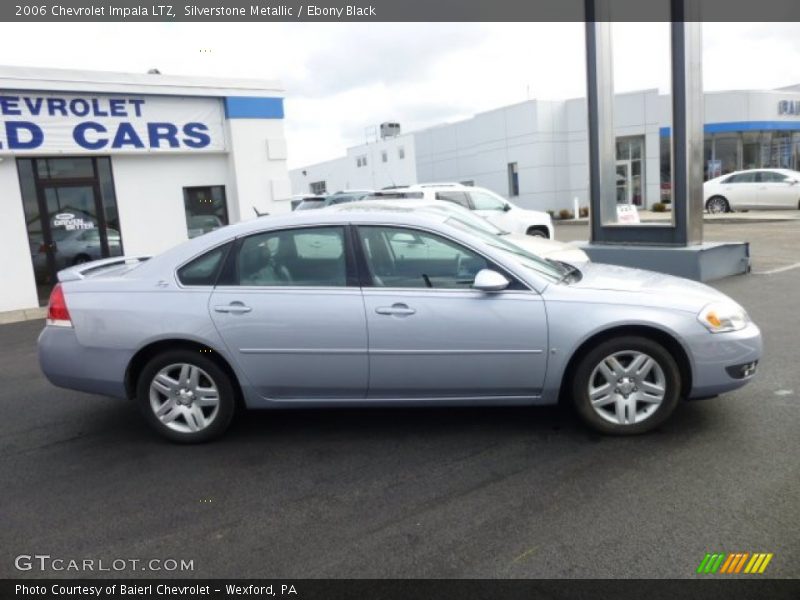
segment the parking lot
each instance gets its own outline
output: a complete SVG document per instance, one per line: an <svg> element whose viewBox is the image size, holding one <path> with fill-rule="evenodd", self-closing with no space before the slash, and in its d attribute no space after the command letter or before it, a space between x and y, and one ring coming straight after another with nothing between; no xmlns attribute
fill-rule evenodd
<svg viewBox="0 0 800 600"><path fill-rule="evenodd" d="M682 404L668 423L652 434L629 438L599 437L562 409L322 410L245 413L221 441L201 446L175 446L156 437L129 403L52 388L39 373L35 350L41 320L0 326L0 446L0 515L0 577L42 576L14 569L15 555L41 553L68 559L167 558L194 560L194 571L171 575L201 577L452 577L507 578L570 577L691 578L706 552L774 552L767 576L800 577L800 377L798 344L800 283L800 258L800 221L776 223L713 224L705 227L708 241L750 239L754 274L723 280L712 284L744 305L763 330L766 348L759 375L748 387L720 398ZM586 239L585 225L558 226L558 239ZM151 576L155 574L125 571L114 575Z"/></svg>

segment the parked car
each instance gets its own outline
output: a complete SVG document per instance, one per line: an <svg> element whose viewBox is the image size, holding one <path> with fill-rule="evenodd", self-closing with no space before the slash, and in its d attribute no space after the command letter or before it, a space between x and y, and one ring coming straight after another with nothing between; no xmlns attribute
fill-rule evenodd
<svg viewBox="0 0 800 600"><path fill-rule="evenodd" d="M650 430L667 420L680 400L712 396L741 387L753 377L762 351L761 333L742 307L720 292L702 284L662 274L593 263L574 266L545 261L498 236L412 211L322 211L293 213L242 222L192 239L152 258L110 258L62 270L50 298L46 323L37 343L43 374L56 386L136 400L147 421L162 435L179 442L202 442L224 433L237 407L264 408L375 406L536 405L555 404L563 394L587 423L603 433L632 434Z"/></svg>
<svg viewBox="0 0 800 600"><path fill-rule="evenodd" d="M754 169L730 173L710 180L704 183L704 201L706 210L711 213L722 213L738 210L769 209L800 209L800 172L787 169Z"/></svg>
<svg viewBox="0 0 800 600"><path fill-rule="evenodd" d="M304 210L324 208L330 206L347 203L360 200L372 193L372 190L343 190L327 196L306 197L294 210Z"/></svg>
<svg viewBox="0 0 800 600"><path fill-rule="evenodd" d="M67 230L63 229L52 229L51 234L53 240L52 251L56 269L63 269L69 266L77 265L99 259L103 256L99 229L95 227L88 229ZM47 260L47 250L40 235L30 240L33 266L38 281L46 281L49 270ZM107 227L106 232L110 256L118 256L122 254L120 232Z"/></svg>
<svg viewBox="0 0 800 600"><path fill-rule="evenodd" d="M459 205L448 202L405 199L399 200L377 199L350 204L335 206L328 209L342 211L363 210L414 211L432 215L436 218L447 220L458 226L474 228L493 235L505 237L504 239L541 258L561 261L572 264L586 262L590 260L584 251L573 245L542 237L510 233L497 227L487 220L478 216L473 212Z"/></svg>
<svg viewBox="0 0 800 600"><path fill-rule="evenodd" d="M376 192L375 197L409 198L446 201L460 205L485 218L501 229L512 233L551 238L555 237L551 217L545 212L520 208L508 200L485 188L453 183L425 183L382 192Z"/></svg>

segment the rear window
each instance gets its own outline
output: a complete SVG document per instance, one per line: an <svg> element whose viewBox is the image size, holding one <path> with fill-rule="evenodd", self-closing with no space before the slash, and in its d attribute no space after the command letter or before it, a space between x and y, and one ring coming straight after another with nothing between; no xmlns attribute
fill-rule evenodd
<svg viewBox="0 0 800 600"><path fill-rule="evenodd" d="M187 286L214 286L225 258L230 247L230 244L226 244L210 251L194 259L182 267L178 271L178 278L182 285Z"/></svg>
<svg viewBox="0 0 800 600"><path fill-rule="evenodd" d="M321 208L325 206L325 199L316 199L312 200L308 199L302 201L295 210L303 210L316 209Z"/></svg>

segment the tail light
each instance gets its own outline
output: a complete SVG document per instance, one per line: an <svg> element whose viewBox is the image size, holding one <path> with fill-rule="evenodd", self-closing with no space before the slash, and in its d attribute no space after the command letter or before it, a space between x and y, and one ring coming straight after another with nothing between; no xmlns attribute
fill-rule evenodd
<svg viewBox="0 0 800 600"><path fill-rule="evenodd" d="M65 327L72 327L71 318L67 307L63 290L61 284L56 284L51 292L48 305L47 324L50 325Z"/></svg>

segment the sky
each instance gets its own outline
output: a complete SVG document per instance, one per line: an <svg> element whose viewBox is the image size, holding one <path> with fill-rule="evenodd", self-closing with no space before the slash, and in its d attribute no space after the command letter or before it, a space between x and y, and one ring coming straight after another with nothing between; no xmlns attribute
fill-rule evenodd
<svg viewBox="0 0 800 600"><path fill-rule="evenodd" d="M279 80L286 90L285 119L290 169L344 155L346 147L364 142L368 128L385 121L399 121L404 132L463 119L476 113L529 99L564 99L585 95L584 25L580 23L119 23L65 24L49 23L0 24L0 64L139 72L157 67L163 74ZM800 83L800 23L706 23L703 27L704 62L703 78L706 91L730 89L767 89ZM620 92L669 86L669 23L614 23L613 28L615 89Z"/></svg>

